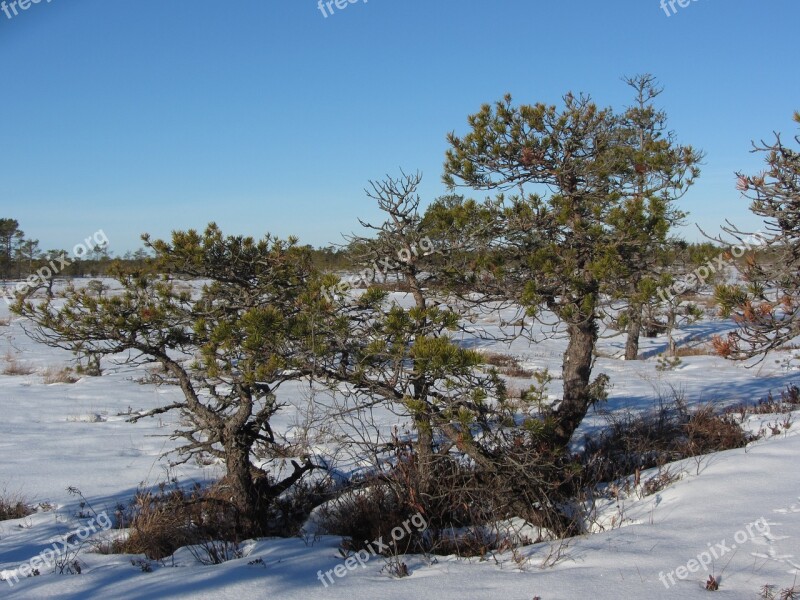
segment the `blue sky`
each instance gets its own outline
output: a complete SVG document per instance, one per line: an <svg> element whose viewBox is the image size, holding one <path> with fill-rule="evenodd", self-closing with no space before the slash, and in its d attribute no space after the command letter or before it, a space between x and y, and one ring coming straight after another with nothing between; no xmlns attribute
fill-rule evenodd
<svg viewBox="0 0 800 600"><path fill-rule="evenodd" d="M743 226L759 226L734 186L734 170L758 171L761 160L750 153L750 140L770 137L773 130L795 135L792 113L800 108L797 33L800 5L797 0L695 0L668 17L657 0L496 0L481 2L454 0L360 0L324 18L315 0L43 0L9 19L0 11L1 103L0 217L12 217L45 248L69 248L97 230L104 229L116 254L139 247L142 231L164 238L172 229L200 228L213 219L228 233L294 235L315 246L341 242L341 233L357 230L357 216L374 217L376 212L362 192L369 180L418 169L425 175L421 193L427 202L446 191L440 180L448 131L466 132L466 116L509 91L519 103L557 102L566 91L587 92L600 104L624 107L631 98L620 77L645 72L655 73L666 90L659 100L680 140L707 152L702 178L680 205L691 213L688 221L713 230L727 218ZM683 233L689 239L700 238L693 226Z"/></svg>

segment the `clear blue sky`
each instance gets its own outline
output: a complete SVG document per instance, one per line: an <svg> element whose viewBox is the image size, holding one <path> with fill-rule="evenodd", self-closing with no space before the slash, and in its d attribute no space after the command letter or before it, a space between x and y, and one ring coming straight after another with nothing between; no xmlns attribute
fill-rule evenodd
<svg viewBox="0 0 800 600"><path fill-rule="evenodd" d="M0 11L1 105L0 216L17 218L22 228L46 248L69 248L102 227L117 255L138 247L142 231L163 238L173 229L200 228L213 219L228 233L295 235L316 246L341 241L340 233L357 230L357 216L376 215L362 191L368 181L404 170L424 172L423 197L428 201L445 192L441 178L447 131L466 132L466 116L510 91L518 102L557 102L566 91L589 92L600 105L625 106L630 97L620 77L650 71L667 89L659 100L680 140L707 151L702 179L682 203L691 220L714 230L726 217L742 225L758 225L734 187L734 170L757 171L761 161L749 153L751 140L782 130L787 137L798 131L790 117L800 106L800 52L798 46L799 0L695 0L668 18L657 0L488 0L360 0L324 18L313 0L43 0L9 19ZM699 239L693 228L683 235Z"/></svg>

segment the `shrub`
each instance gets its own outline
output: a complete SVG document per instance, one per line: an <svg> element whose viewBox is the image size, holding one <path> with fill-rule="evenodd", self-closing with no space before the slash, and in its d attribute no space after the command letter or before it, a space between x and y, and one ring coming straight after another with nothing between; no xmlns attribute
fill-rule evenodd
<svg viewBox="0 0 800 600"><path fill-rule="evenodd" d="M661 401L655 409L643 415L635 415L629 412L619 416L609 416L610 427L598 436L586 440L582 460L588 482L612 482L649 468L660 467L670 462L714 452L742 447L754 440L754 436L744 431L730 413L716 414L712 406L706 406L691 412L677 392L673 402Z"/></svg>
<svg viewBox="0 0 800 600"><path fill-rule="evenodd" d="M497 367L499 372L509 377L522 378L530 378L534 375L533 371L526 369L520 365L519 361L515 357L501 353L491 352L483 352L482 355L485 364Z"/></svg>
<svg viewBox="0 0 800 600"><path fill-rule="evenodd" d="M198 545L216 540L230 540L235 537L236 525L235 512L230 504L213 497L213 492L196 486L188 491L161 485L157 491L139 490L127 510L119 512L120 524L128 529L127 536L112 543L111 552L129 554L142 554L150 560L159 560L170 556L180 547Z"/></svg>
<svg viewBox="0 0 800 600"><path fill-rule="evenodd" d="M329 533L344 536L344 550L351 551L362 549L365 543L380 537L391 539L390 531L419 513L426 520L425 532L413 531L390 549L392 555L414 552L467 556L482 556L492 550L507 550L521 543L570 536L581 532L576 517L569 514L578 481L579 467L564 454L551 454L517 439L497 451L492 467L482 467L459 460L455 455L439 455L433 466L435 476L424 480L419 472L416 456L409 445L400 449L393 468L387 473L372 476L351 485L320 510L323 528ZM508 531L507 522L517 516L540 531L536 540L522 540Z"/></svg>
<svg viewBox="0 0 800 600"><path fill-rule="evenodd" d="M657 358L656 370L661 372L666 371L671 371L675 370L681 366L682 362L679 356L669 357L662 355Z"/></svg>
<svg viewBox="0 0 800 600"><path fill-rule="evenodd" d="M800 388L794 384L788 384L785 389L780 392L779 398L775 398L771 390L767 396L759 400L755 405L743 403L726 409L727 414L732 415L736 414L742 423L749 414L759 415L762 414L783 414L795 411L800 409Z"/></svg>
<svg viewBox="0 0 800 600"><path fill-rule="evenodd" d="M697 346L680 346L676 349L675 354L676 357L684 357L701 356L714 355L714 350L706 345L701 345Z"/></svg>
<svg viewBox="0 0 800 600"><path fill-rule="evenodd" d="M176 485L163 483L154 490L139 490L129 505L120 507L117 516L120 526L129 530L124 538L99 546L96 550L102 553L144 554L149 560L160 560L173 554L179 548L187 546L200 562L207 564L217 564L231 558L241 557L241 540L262 535L296 535L312 510L326 498L328 482L306 483L281 496L274 504L264 521L270 524L269 530L250 529L235 505L231 503L224 479L207 489L197 485L188 490L182 489Z"/></svg>
<svg viewBox="0 0 800 600"><path fill-rule="evenodd" d="M49 367L42 372L42 374L44 383L49 385L58 383L71 384L75 383L80 379L74 375L72 370L66 367L59 369L55 367Z"/></svg>
<svg viewBox="0 0 800 600"><path fill-rule="evenodd" d="M4 492L0 496L0 521L24 518L35 512L29 503L23 497L18 494L8 494Z"/></svg>
<svg viewBox="0 0 800 600"><path fill-rule="evenodd" d="M730 414L717 415L712 406L704 406L689 416L683 428L688 444L686 451L688 456L696 456L745 446L754 439L752 435L743 430Z"/></svg>
<svg viewBox="0 0 800 600"><path fill-rule="evenodd" d="M391 529L410 518L413 513L407 503L397 496L390 487L376 479L365 480L363 487L344 490L338 497L322 507L320 511L321 524L326 533L342 536L344 540L342 545L343 551L356 551L366 548L369 542L380 538L391 539ZM403 550L424 550L424 545L420 539L409 537L403 538Z"/></svg>
<svg viewBox="0 0 800 600"><path fill-rule="evenodd" d="M20 362L10 353L7 353L4 358L6 363L2 371L2 375L17 376L24 376L32 374L35 370L28 365Z"/></svg>

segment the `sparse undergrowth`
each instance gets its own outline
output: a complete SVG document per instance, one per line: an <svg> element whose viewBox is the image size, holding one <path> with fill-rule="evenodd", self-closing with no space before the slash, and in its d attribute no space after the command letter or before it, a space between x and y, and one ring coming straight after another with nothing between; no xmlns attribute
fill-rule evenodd
<svg viewBox="0 0 800 600"><path fill-rule="evenodd" d="M661 401L655 409L644 414L636 415L629 412L618 415L609 415L610 427L600 435L586 440L583 462L589 481L604 482L608 483L621 480L651 468L662 467L668 463L720 451L743 447L758 438L743 429L739 421L729 411L718 415L712 406L708 405L690 411L683 398L677 395L672 402Z"/></svg>
<svg viewBox="0 0 800 600"><path fill-rule="evenodd" d="M800 600L800 589L796 584L788 588L778 589L778 586L767 584L760 589L760 597L765 600Z"/></svg>
<svg viewBox="0 0 800 600"><path fill-rule="evenodd" d="M9 352L3 357L5 363L2 370L2 375L15 376L26 376L35 372L34 368L18 360L18 358Z"/></svg>
<svg viewBox="0 0 800 600"><path fill-rule="evenodd" d="M726 409L726 413L737 416L742 423L749 415L778 414L786 414L795 411L800 410L800 388L794 384L788 384L785 389L781 391L779 397L775 398L771 390L766 397L761 399L755 404L747 404L743 403Z"/></svg>
<svg viewBox="0 0 800 600"><path fill-rule="evenodd" d="M669 402L662 399L656 408L646 414L609 416L610 428L586 442L586 451L578 457L557 457L521 451L520 441L512 454L526 461L526 470L537 475L526 485L534 494L523 501L531 505L536 494L557 510L541 511L538 523L528 515L527 525L521 530L508 527L519 507L511 501L520 490L502 486L511 479L484 472L445 454L437 460L433 487L423 487L412 446L398 442L391 470L361 479L334 490L329 482L306 483L276 503L272 520L276 536L293 536L302 533L301 527L315 508L324 532L342 536L342 556L367 548L372 540L392 540L381 553L390 564L403 565L400 555L412 553L485 557L504 552L518 553L518 547L542 541L563 539L581 532L588 517L578 509L588 490L601 488L612 495L635 490L641 498L657 493L680 479L681 473L669 467L669 462L740 447L758 438L742 429L741 407L718 413L709 405L691 409L678 391ZM250 537L243 529L235 508L226 500L224 480L209 488L181 489L173 484L163 484L153 491L140 490L129 507L120 507L116 516L127 535L96 545L97 552L142 555L149 561L162 560L184 546L203 564L216 564L244 556L242 541ZM776 399L771 395L747 410L760 413L796 410L800 404L800 390L792 384ZM393 540L392 530L417 518L424 520L425 528L408 529L400 539ZM774 591L763 598L792 599L793 589ZM643 470L657 468L655 475L644 477Z"/></svg>
<svg viewBox="0 0 800 600"><path fill-rule="evenodd" d="M235 538L235 518L229 505L212 497L211 493L197 486L188 491L162 484L156 491L140 490L128 507L118 507L117 516L120 527L127 528L127 535L97 549L101 553L141 554L152 560L159 560L170 556L180 547L196 545L214 540Z"/></svg>
<svg viewBox="0 0 800 600"><path fill-rule="evenodd" d="M119 506L116 515L120 527L127 530L124 536L112 541L98 544L95 551L105 554L140 554L151 560L161 560L172 555L178 548L187 547L200 563L215 564L242 557L241 541L256 536L256 532L249 531L234 505L228 500L225 479L206 489L198 485L187 490L172 484L162 483L154 490L141 489L128 506ZM297 535L312 509L326 497L326 482L315 484L304 484L277 500L272 508L271 519L273 526L272 535L287 536Z"/></svg>
<svg viewBox="0 0 800 600"><path fill-rule="evenodd" d="M319 511L324 531L344 538L343 547L347 552L362 550L372 539L394 540L384 552L384 556L395 556L409 552L430 554L486 557L490 553L507 551L536 542L568 538L581 532L580 518L567 508L576 492L580 467L566 454L552 454L530 446L519 440L507 450L511 459L507 462L497 461L496 470L486 469L460 461L454 456L440 455L432 465L435 475L425 479L420 472L417 457L407 448L399 450L393 468L385 473L368 477L344 489ZM424 530L412 530L398 540L392 537L397 524L413 521L415 517L425 519ZM516 519L526 522L523 533L509 524Z"/></svg>
<svg viewBox="0 0 800 600"><path fill-rule="evenodd" d="M529 379L535 374L529 369L524 368L514 356L509 355L496 352L483 352L482 355L485 363L498 368L498 372L509 377Z"/></svg>
<svg viewBox="0 0 800 600"><path fill-rule="evenodd" d="M48 385L61 383L66 384L75 384L80 378L75 375L72 369L66 367L62 368L54 367L49 367L42 372L43 382Z"/></svg>
<svg viewBox="0 0 800 600"><path fill-rule="evenodd" d="M700 345L692 346L679 346L676 348L675 355L677 357L710 356L714 356L714 349L704 343Z"/></svg>
<svg viewBox="0 0 800 600"><path fill-rule="evenodd" d="M0 521L24 518L36 512L31 503L19 494L15 493L11 494L4 492L0 496Z"/></svg>

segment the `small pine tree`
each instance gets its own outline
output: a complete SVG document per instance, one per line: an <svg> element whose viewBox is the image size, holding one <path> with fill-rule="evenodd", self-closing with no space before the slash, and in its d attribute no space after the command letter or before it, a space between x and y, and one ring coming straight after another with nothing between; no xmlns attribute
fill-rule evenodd
<svg viewBox="0 0 800 600"><path fill-rule="evenodd" d="M718 352L727 357L742 359L764 354L789 342L800 334L800 151L785 144L777 133L773 143L754 144L754 150L764 155L766 170L756 175L738 174L738 188L750 202L751 211L766 221L765 233L744 232L734 226L723 229L746 247L750 247L754 239L760 241L758 251L748 255L742 268L747 285L720 285L715 292L723 315L732 315L739 326L738 330L724 338L715 338L715 345ZM800 135L795 135L793 140L800 146ZM800 124L800 113L795 113L794 120Z"/></svg>

